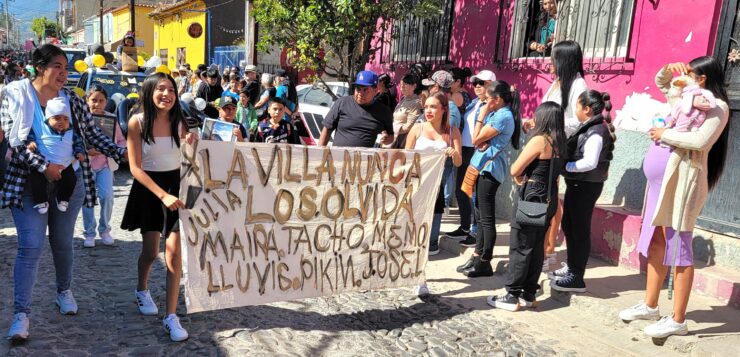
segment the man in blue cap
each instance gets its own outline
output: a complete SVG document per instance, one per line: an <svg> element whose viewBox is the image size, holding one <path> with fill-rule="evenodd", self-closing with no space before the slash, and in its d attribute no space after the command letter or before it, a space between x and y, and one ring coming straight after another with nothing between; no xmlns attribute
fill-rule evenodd
<svg viewBox="0 0 740 357"><path fill-rule="evenodd" d="M381 144L391 144L394 138L392 113L388 107L380 103L375 102L374 98L377 93L377 87L378 77L374 72L365 70L358 73L354 83L355 89L354 95L340 98L336 101L324 119L322 132L319 141L319 146L326 146L333 131L337 131L334 135L333 146L344 147L374 147L378 136L381 135Z"/></svg>

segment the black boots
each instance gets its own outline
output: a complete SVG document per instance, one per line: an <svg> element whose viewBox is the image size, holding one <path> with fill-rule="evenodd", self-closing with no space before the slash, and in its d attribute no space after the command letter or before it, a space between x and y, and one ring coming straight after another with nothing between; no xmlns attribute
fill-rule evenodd
<svg viewBox="0 0 740 357"><path fill-rule="evenodd" d="M463 264L457 267L456 270L457 272L462 273L466 270L472 268L480 258L479 256L472 255L470 259Z"/></svg>
<svg viewBox="0 0 740 357"><path fill-rule="evenodd" d="M493 275L493 270L490 261L485 261L479 258L481 257L477 257L475 264L471 268L465 269L462 273L468 277L472 278L477 277L487 277Z"/></svg>

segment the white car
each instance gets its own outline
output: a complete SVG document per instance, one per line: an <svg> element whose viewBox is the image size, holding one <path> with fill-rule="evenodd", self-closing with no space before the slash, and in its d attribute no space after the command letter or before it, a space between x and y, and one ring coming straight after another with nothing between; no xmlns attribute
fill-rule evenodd
<svg viewBox="0 0 740 357"><path fill-rule="evenodd" d="M308 145L317 145L323 128L322 122L335 101L328 92L328 88L334 93L337 98L349 95L349 84L346 82L326 82L327 87L320 83L312 85L308 84L300 85L296 87L300 111L303 125L306 130L298 130L299 135L303 144Z"/></svg>

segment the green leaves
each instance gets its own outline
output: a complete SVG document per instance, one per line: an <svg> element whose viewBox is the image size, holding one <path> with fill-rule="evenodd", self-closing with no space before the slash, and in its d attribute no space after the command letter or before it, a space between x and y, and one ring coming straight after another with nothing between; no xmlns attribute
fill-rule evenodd
<svg viewBox="0 0 740 357"><path fill-rule="evenodd" d="M267 51L272 45L291 50L290 62L292 66L300 70L310 69L335 73L341 77L348 78L364 67L372 54L384 45L384 41L372 41L379 29L386 27L390 19L403 20L412 15L423 18L440 15L443 0L254 0L253 14L258 25L260 37L257 46L258 51Z"/></svg>

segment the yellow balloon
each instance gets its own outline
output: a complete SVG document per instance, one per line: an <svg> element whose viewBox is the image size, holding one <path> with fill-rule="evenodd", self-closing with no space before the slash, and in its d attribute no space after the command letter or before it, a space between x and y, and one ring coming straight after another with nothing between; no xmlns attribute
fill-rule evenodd
<svg viewBox="0 0 740 357"><path fill-rule="evenodd" d="M139 55L137 58L137 65L141 67L142 66L144 66L145 62L144 58L142 57L144 56Z"/></svg>
<svg viewBox="0 0 740 357"><path fill-rule="evenodd" d="M84 98L85 96L85 92L82 88L78 87L75 87L73 90L79 97Z"/></svg>
<svg viewBox="0 0 740 357"><path fill-rule="evenodd" d="M88 65L82 60L78 60L74 62L74 67L77 72L84 72L88 69Z"/></svg>
<svg viewBox="0 0 740 357"><path fill-rule="evenodd" d="M106 61L104 56L97 54L93 56L92 59L93 64L97 67L102 67L105 65Z"/></svg>
<svg viewBox="0 0 740 357"><path fill-rule="evenodd" d="M139 98L139 97L138 93L133 92L131 93L130 93L125 97L130 98Z"/></svg>
<svg viewBox="0 0 740 357"><path fill-rule="evenodd" d="M171 72L169 68L165 65L161 65L156 68L155 72L158 72L163 73L168 75L172 73Z"/></svg>

